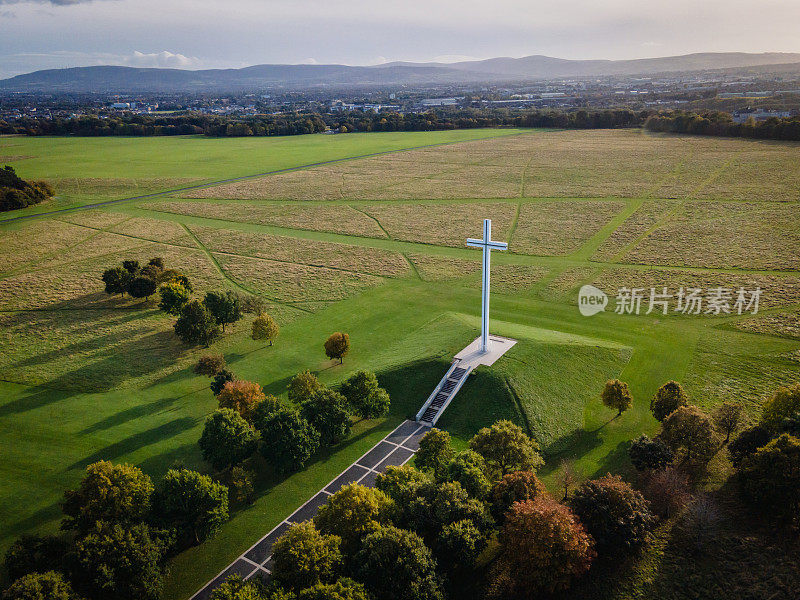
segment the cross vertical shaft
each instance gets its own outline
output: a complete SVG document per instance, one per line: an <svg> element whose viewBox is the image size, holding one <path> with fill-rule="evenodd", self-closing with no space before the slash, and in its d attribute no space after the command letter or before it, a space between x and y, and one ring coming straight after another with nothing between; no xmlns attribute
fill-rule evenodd
<svg viewBox="0 0 800 600"><path fill-rule="evenodd" d="M489 349L489 315L490 293L490 262L491 250L507 250L507 243L491 241L491 219L484 219L483 239L476 239L468 238L467 245L471 247L482 247L483 255L482 282L482 313L481 336L481 353L486 353Z"/></svg>

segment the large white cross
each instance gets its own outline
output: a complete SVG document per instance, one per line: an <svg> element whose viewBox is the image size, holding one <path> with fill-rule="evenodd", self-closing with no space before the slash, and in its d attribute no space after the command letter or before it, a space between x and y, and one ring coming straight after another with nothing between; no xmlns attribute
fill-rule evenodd
<svg viewBox="0 0 800 600"><path fill-rule="evenodd" d="M489 349L489 310L490 288L490 254L492 250L507 250L509 244L491 240L491 219L484 219L484 224L483 239L479 239L467 238L467 245L471 247L479 247L483 249L482 288L482 318L481 341L481 353L486 353Z"/></svg>

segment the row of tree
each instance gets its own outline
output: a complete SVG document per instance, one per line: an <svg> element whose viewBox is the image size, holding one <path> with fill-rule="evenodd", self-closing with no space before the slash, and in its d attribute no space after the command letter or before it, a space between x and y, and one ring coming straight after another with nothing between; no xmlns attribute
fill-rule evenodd
<svg viewBox="0 0 800 600"><path fill-rule="evenodd" d="M3 593L4 600L75 600L82 599L157 600L161 595L165 562L168 557L213 535L228 517L228 491L225 486L200 473L186 469L170 469L157 486L138 467L101 461L87 466L86 474L77 489L67 491L62 504L64 533L57 536L24 536L11 545L5 556L5 569L14 583Z"/></svg>
<svg viewBox="0 0 800 600"><path fill-rule="evenodd" d="M756 121L751 118L743 123L736 123L728 112L710 111L699 113L676 111L677 112L655 114L648 117L644 125L647 130L656 132L677 133L712 136L739 137L757 139L800 141L800 116L780 118L772 117L762 121Z"/></svg>
<svg viewBox="0 0 800 600"><path fill-rule="evenodd" d="M243 464L257 450L277 472L298 471L321 446L335 445L349 435L353 418L377 418L387 413L390 403L389 395L379 384L374 372L359 371L346 380L338 391L325 387L309 370L299 374L291 380L288 390L289 404L266 393L258 383L237 379L225 366L224 359L219 354L200 358L194 372L212 377L211 388L218 401L219 409L208 417L199 443L205 460L220 472Z"/></svg>
<svg viewBox="0 0 800 600"><path fill-rule="evenodd" d="M0 122L0 132L33 135L120 136L149 136L201 134L218 137L278 136L320 133L330 129L341 132L420 131L485 128L507 126L516 127L577 128L581 129L635 127L641 126L652 112L622 109L588 111L584 109L570 112L551 110L473 108L439 108L420 113L374 112L354 111L324 114L307 112L242 117L230 116L213 116L196 113L186 113L178 115L128 115L109 117L88 116L72 119L26 117L10 123Z"/></svg>
<svg viewBox="0 0 800 600"><path fill-rule="evenodd" d="M56 193L51 185L43 181L25 181L17 175L13 167L7 165L0 170L0 212L14 210L37 204L52 197Z"/></svg>

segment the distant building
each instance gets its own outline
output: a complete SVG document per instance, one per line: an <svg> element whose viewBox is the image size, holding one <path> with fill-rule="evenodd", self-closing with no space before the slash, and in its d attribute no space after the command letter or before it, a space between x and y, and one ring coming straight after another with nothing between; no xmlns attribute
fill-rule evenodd
<svg viewBox="0 0 800 600"><path fill-rule="evenodd" d="M423 99L420 103L423 107L445 106L453 106L457 105L459 101L464 98L452 97L447 98L431 98Z"/></svg>
<svg viewBox="0 0 800 600"><path fill-rule="evenodd" d="M743 123L752 118L756 121L764 121L772 117L779 118L787 118L792 116L791 111L778 111L757 110L753 111L738 111L733 113L732 116L735 123Z"/></svg>

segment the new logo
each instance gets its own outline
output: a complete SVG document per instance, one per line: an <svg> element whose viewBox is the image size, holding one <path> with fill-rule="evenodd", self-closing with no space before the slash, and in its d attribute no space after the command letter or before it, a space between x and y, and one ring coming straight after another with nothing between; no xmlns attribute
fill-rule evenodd
<svg viewBox="0 0 800 600"><path fill-rule="evenodd" d="M580 313L584 316L591 316L600 312L604 311L608 303L608 297L603 291L592 285L585 285L580 288L578 301Z"/></svg>

